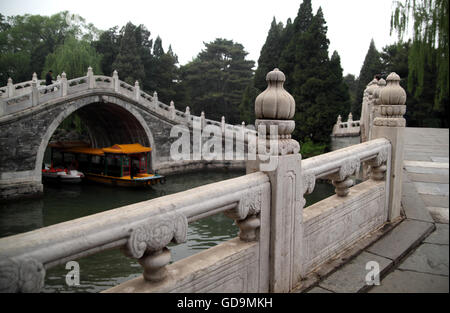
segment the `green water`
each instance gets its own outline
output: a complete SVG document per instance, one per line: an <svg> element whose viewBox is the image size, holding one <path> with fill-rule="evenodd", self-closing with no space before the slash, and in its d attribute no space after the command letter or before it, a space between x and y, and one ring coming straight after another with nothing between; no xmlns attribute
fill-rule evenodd
<svg viewBox="0 0 450 313"><path fill-rule="evenodd" d="M115 208L134 203L182 191L206 184L239 176L244 175L244 171L209 171L172 176L168 177L166 185L156 185L149 189L136 189L116 188L92 184L70 185L45 185L43 198L39 199L17 201L12 203L0 204L0 237L9 236ZM77 260L80 266L80 286L68 286L64 280L70 269L66 270L64 264L47 270L45 284L43 292L98 292L109 288L125 281L142 275L142 268L136 260L127 257L121 253L119 249L113 249L85 257ZM170 246L173 262L191 255L237 236L238 229L233 220L221 214L220 214L189 224L187 243ZM329 196L334 193L332 186L322 183L317 183L313 194L306 196L307 206Z"/></svg>

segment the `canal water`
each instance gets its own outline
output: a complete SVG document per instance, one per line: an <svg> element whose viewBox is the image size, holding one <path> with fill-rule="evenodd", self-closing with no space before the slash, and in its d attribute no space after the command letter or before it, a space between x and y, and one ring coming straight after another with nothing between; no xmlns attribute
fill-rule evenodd
<svg viewBox="0 0 450 313"><path fill-rule="evenodd" d="M135 189L117 188L92 184L70 185L45 185L43 198L18 201L11 203L0 204L0 237L9 236L96 213L126 205L186 190L202 185L244 175L245 171L204 171L168 177L166 184L153 186L152 189ZM80 266L80 286L67 286L65 279L66 275L72 268L67 269L62 265L47 270L45 284L43 292L98 292L104 290L128 280L142 275L142 268L136 260L127 257L121 253L119 249L113 249L85 257L77 260ZM171 250L173 262L194 254L237 236L238 228L232 219L225 217L223 213L189 224L187 243L168 246ZM333 194L333 187L325 183L318 183L313 194L307 196L307 206Z"/></svg>

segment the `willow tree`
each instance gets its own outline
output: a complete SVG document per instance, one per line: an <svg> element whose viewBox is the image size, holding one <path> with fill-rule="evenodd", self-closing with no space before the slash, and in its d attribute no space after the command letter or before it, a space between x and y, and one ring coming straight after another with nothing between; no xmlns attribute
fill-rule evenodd
<svg viewBox="0 0 450 313"><path fill-rule="evenodd" d="M448 0L404 0L402 1L395 1L395 8L391 17L391 32L397 31L399 38L399 42L412 29L412 43L409 54L408 90L417 97L421 95L424 89L425 69L428 65L436 68L435 100L435 109L443 113L448 105L449 71L449 4Z"/></svg>

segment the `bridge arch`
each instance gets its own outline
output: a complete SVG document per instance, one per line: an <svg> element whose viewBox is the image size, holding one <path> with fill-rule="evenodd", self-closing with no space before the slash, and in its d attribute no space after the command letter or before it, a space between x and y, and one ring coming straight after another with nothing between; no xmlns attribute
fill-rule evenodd
<svg viewBox="0 0 450 313"><path fill-rule="evenodd" d="M158 152L154 139L153 134L145 120L137 109L132 105L123 100L113 96L94 96L91 95L70 101L69 105L66 105L64 110L58 114L48 126L41 140L37 153L35 167L35 176L41 177L42 164L45 151L53 134L65 119L75 112L79 113L80 118L85 122L90 136L91 144L95 147L103 147L115 144L138 143L152 148L151 168L155 168L155 160Z"/></svg>

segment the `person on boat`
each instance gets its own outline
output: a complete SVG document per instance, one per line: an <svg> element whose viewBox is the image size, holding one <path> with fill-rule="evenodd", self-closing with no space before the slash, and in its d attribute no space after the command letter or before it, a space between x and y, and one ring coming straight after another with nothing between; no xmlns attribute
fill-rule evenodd
<svg viewBox="0 0 450 313"><path fill-rule="evenodd" d="M137 174L139 170L137 166L135 165L137 164L132 163L130 174L131 179L133 179L136 174Z"/></svg>

